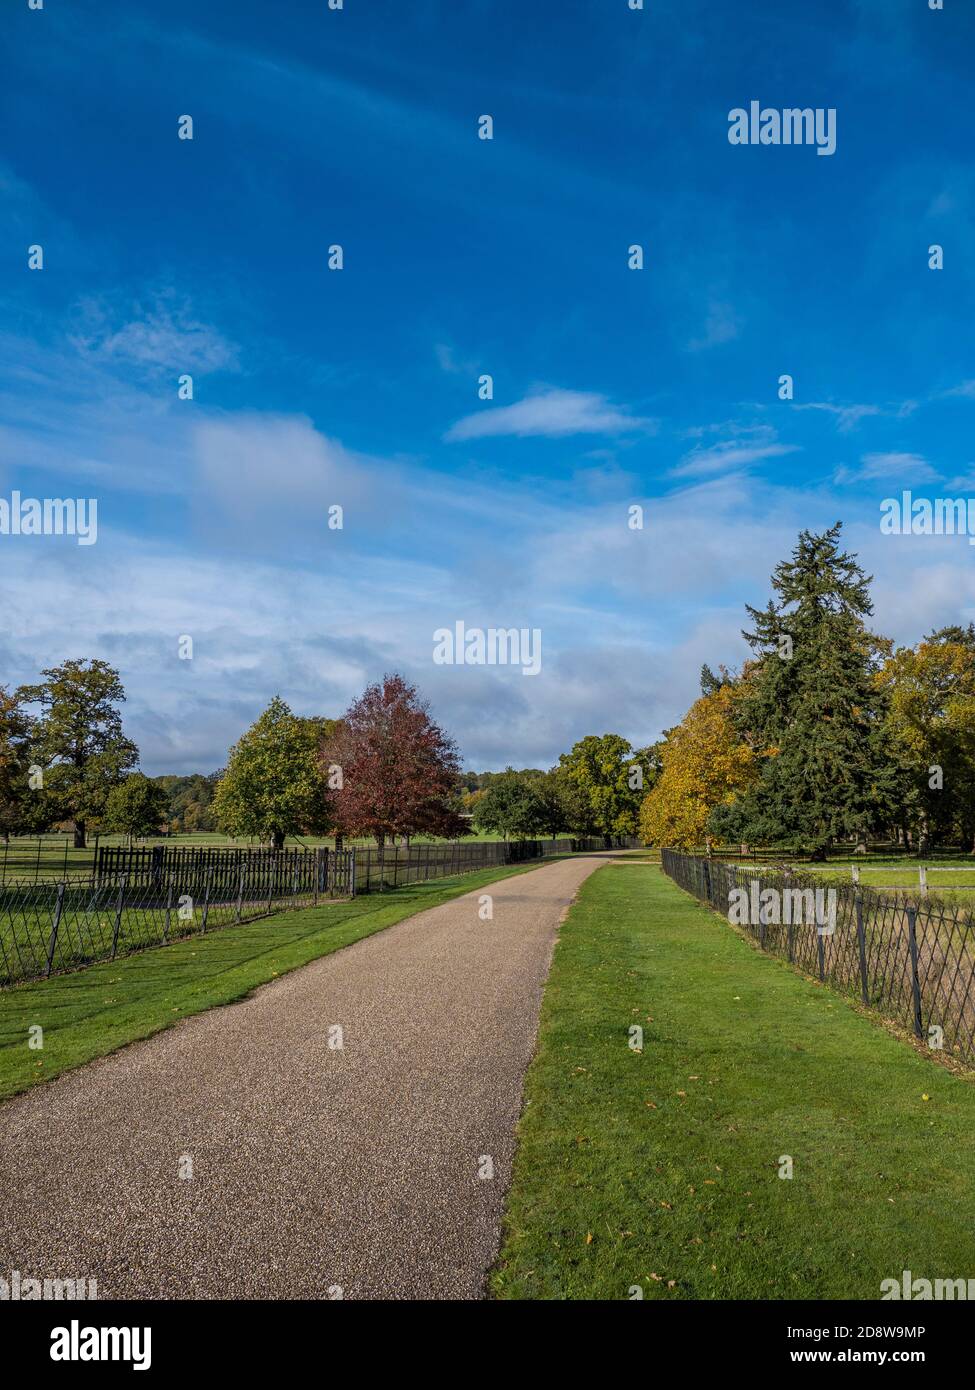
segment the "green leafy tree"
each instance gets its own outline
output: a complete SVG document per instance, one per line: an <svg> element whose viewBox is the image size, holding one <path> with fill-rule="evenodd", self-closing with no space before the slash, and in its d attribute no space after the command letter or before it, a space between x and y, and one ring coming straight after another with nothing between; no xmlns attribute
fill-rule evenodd
<svg viewBox="0 0 975 1390"><path fill-rule="evenodd" d="M493 778L478 800L473 813L473 823L476 829L498 834L505 838L532 838L542 832L546 825L546 809L537 788L539 773L534 778L509 767L501 774Z"/></svg>
<svg viewBox="0 0 975 1390"><path fill-rule="evenodd" d="M864 835L894 815L900 782L885 723L886 702L876 676L888 644L869 632L864 621L872 612L868 579L851 555L839 550L840 523L819 536L803 530L790 560L778 563L770 581L775 594L764 610L747 607L754 629L743 634L755 653L735 708L738 732L761 759L758 780L736 800L712 814L711 828L722 837L772 844L785 842L805 845L815 858L824 858L834 838Z"/></svg>
<svg viewBox="0 0 975 1390"><path fill-rule="evenodd" d="M322 733L321 720L296 717L281 698L276 695L262 715L230 751L227 768L215 791L213 807L220 828L237 837L258 837L280 848L288 835L325 833L332 825L332 804L319 755Z"/></svg>
<svg viewBox="0 0 975 1390"><path fill-rule="evenodd" d="M171 831L176 832L178 826L188 831L215 831L218 827L212 804L216 786L223 774L223 770L209 774L167 775L153 779L164 791L167 797L167 812L165 817Z"/></svg>
<svg viewBox="0 0 975 1390"><path fill-rule="evenodd" d="M87 827L102 818L109 793L138 762L138 747L124 735L119 707L126 697L117 670L101 660L71 660L42 672L43 682L22 687L16 695L20 703L39 706L41 713L31 721L32 756L43 769L43 808L46 821L73 819L75 847L85 848Z"/></svg>
<svg viewBox="0 0 975 1390"><path fill-rule="evenodd" d="M553 839L571 829L568 807L567 788L567 780L561 769L553 768L546 772L542 772L532 776L531 786L538 808L536 833L550 835Z"/></svg>
<svg viewBox="0 0 975 1390"><path fill-rule="evenodd" d="M640 804L657 774L650 749L635 751L627 740L616 734L589 735L575 744L570 752L561 756L559 764L566 788L566 810L571 827L582 835L634 836L638 833Z"/></svg>
<svg viewBox="0 0 975 1390"><path fill-rule="evenodd" d="M108 829L127 835L130 841L136 836L142 837L156 833L168 815L169 799L164 788L157 782L138 772L134 772L112 789L107 796L103 823Z"/></svg>
<svg viewBox="0 0 975 1390"><path fill-rule="evenodd" d="M17 696L0 685L0 833L6 841L10 835L23 830L30 820L30 800L35 799L29 785L30 754L29 747L30 722L23 710Z"/></svg>

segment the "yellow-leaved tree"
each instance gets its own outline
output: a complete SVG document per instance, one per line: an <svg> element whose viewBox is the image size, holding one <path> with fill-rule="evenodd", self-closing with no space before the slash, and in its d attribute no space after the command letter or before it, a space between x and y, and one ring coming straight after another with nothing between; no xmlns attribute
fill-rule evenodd
<svg viewBox="0 0 975 1390"><path fill-rule="evenodd" d="M646 843L688 850L705 844L707 822L713 808L729 802L756 778L760 759L735 731L733 713L740 686L727 681L696 700L679 725L667 731L661 751L662 770L655 784L642 803L640 820L642 836Z"/></svg>

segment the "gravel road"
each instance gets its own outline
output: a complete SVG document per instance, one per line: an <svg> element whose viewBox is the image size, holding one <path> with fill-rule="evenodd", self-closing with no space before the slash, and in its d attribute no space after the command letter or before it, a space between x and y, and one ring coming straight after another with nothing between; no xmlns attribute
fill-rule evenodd
<svg viewBox="0 0 975 1390"><path fill-rule="evenodd" d="M209 1011L0 1106L0 1277L95 1278L103 1298L272 1298L475 1299L484 1296L485 1276L497 1253L503 1198L509 1182L524 1073L533 1051L541 994L560 920L584 879L607 859L596 855L560 861L473 891L272 982L239 1004ZM478 917L481 894L493 898L493 920Z"/></svg>

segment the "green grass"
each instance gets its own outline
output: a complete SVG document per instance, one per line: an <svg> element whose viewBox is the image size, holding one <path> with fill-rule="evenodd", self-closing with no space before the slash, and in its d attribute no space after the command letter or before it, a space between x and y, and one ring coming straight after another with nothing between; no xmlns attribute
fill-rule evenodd
<svg viewBox="0 0 975 1390"><path fill-rule="evenodd" d="M755 949L653 868L603 868L587 880L562 929L544 999L538 1051L529 1071L501 1257L492 1278L493 1293L501 1298L626 1299L637 1285L646 1299L877 1299L882 1281L909 1267L917 1278L973 1276L972 1230L975 1226L975 1086L917 1053L838 996ZM627 1046L632 1023L645 1028L641 1054ZM777 1176L783 1154L794 1160L792 1180Z"/></svg>
<svg viewBox="0 0 975 1390"><path fill-rule="evenodd" d="M165 1028L190 1015L239 999L261 984L415 914L491 882L539 867L538 861L521 866L499 867L404 887L381 896L377 894L290 912L249 924L185 938L176 943L58 977L0 991L0 1097L6 1097ZM35 1024L43 1027L44 1047L39 1051L28 1048L29 1028Z"/></svg>

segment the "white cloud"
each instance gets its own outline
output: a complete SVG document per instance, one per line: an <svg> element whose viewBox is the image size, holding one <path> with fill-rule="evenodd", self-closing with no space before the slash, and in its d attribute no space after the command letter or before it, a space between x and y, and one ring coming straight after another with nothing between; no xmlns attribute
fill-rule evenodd
<svg viewBox="0 0 975 1390"><path fill-rule="evenodd" d="M838 432L847 433L857 426L862 419L884 414L880 407L868 404L855 404L842 406L827 402L811 402L807 403L795 403L794 408L798 410L814 410L832 414L835 418Z"/></svg>
<svg viewBox="0 0 975 1390"><path fill-rule="evenodd" d="M687 454L678 466L671 471L670 477L703 477L718 473L725 473L744 468L768 458L782 456L797 451L798 446L773 443L726 442L706 449L696 449Z"/></svg>
<svg viewBox="0 0 975 1390"><path fill-rule="evenodd" d="M617 434L629 431L653 429L654 422L630 415L609 403L603 394L548 388L531 394L513 405L490 408L469 415L456 422L444 436L448 442L511 435L519 437L563 437L581 433Z"/></svg>
<svg viewBox="0 0 975 1390"><path fill-rule="evenodd" d="M700 336L691 339L687 345L689 351L697 352L732 341L738 338L741 328L741 320L730 304L713 300L709 304L703 332Z"/></svg>
<svg viewBox="0 0 975 1390"><path fill-rule="evenodd" d="M856 477L863 480L883 480L907 484L920 482L936 481L939 477L938 472L920 455L910 452L878 452L864 455Z"/></svg>
<svg viewBox="0 0 975 1390"><path fill-rule="evenodd" d="M235 370L238 365L238 349L213 326L196 318L188 302L170 293L157 293L146 308L138 303L124 316L103 300L84 300L79 307L79 321L72 341L81 352L106 361L137 366L145 370L167 371L175 376L185 372L203 374L223 370Z"/></svg>

